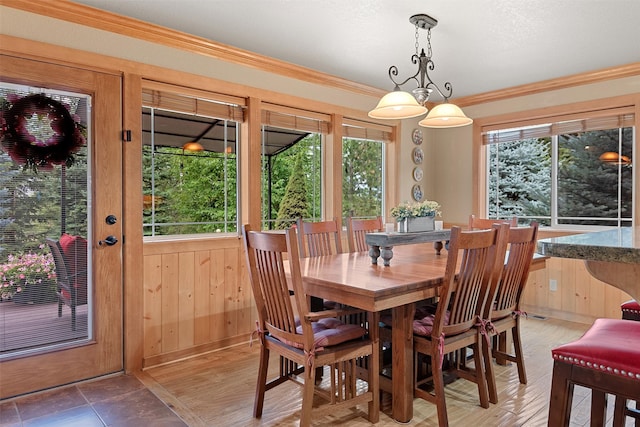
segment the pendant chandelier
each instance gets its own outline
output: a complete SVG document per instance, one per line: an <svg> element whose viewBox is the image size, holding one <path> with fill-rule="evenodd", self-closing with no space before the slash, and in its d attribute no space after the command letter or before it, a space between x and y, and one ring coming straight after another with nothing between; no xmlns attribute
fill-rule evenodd
<svg viewBox="0 0 640 427"><path fill-rule="evenodd" d="M444 83L444 92L431 79L427 71L436 68L432 60L431 37L431 29L437 25L437 20L425 14L412 15L409 20L415 27L415 43L416 53L412 56L411 61L419 66L417 72L402 82L397 82L398 70L394 65L389 68L389 77L395 86L393 91L383 96L376 107L368 113L369 117L380 119L405 119L419 116L428 112L427 116L420 121L419 125L432 128L443 128L464 126L470 124L474 121L467 117L459 107L449 102L452 92L451 82ZM443 98L444 102L435 106L429 111L426 106L427 101L434 90ZM427 54L423 48L419 53L419 33L420 29L427 30ZM410 93L399 88L411 80L415 81L419 85Z"/></svg>

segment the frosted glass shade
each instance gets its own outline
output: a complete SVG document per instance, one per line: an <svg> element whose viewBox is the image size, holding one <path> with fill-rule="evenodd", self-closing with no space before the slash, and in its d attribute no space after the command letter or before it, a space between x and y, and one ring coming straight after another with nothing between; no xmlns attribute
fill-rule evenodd
<svg viewBox="0 0 640 427"><path fill-rule="evenodd" d="M432 128L444 128L465 126L470 124L474 121L467 117L459 107L450 103L443 103L437 105L431 109L428 115L418 123L420 126Z"/></svg>
<svg viewBox="0 0 640 427"><path fill-rule="evenodd" d="M415 117L424 114L428 111L426 107L419 105L413 95L407 92L397 90L384 95L375 108L368 113L369 117L379 119L403 119Z"/></svg>

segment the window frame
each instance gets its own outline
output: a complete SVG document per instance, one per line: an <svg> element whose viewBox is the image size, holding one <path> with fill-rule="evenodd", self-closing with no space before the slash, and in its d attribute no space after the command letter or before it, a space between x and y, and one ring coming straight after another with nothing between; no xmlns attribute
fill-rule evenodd
<svg viewBox="0 0 640 427"><path fill-rule="evenodd" d="M633 153L634 157L640 153L638 137L638 131L640 123L640 98L637 94L633 94L544 108L533 109L474 119L473 132L473 174L476 178L473 184L473 211L485 216L488 212L488 158L483 135L490 130L509 129L538 125L551 122L561 122L587 118L596 118L611 115L611 111L627 111L635 115L632 123L633 131ZM638 214L640 207L640 198L638 194L639 177L640 173L639 168L633 168L632 214L631 227L636 226L638 222ZM569 230L592 230L612 228L611 226L601 226L557 224L553 200L551 210L552 224L548 229ZM557 181L557 177L552 175L552 186ZM552 165L552 169L558 165Z"/></svg>

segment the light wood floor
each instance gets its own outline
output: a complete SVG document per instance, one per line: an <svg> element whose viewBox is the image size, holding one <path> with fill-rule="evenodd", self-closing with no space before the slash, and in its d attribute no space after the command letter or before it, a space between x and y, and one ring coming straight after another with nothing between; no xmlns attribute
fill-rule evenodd
<svg viewBox="0 0 640 427"><path fill-rule="evenodd" d="M191 426L298 426L301 388L290 382L267 392L262 419L253 419L252 414L259 348L259 342L251 347L246 344L171 364L148 369L139 376L141 380ZM459 379L446 387L450 426L535 426L546 426L552 365L551 349L560 344L574 340L583 334L588 325L548 319L541 319L531 316L523 321L523 336L528 382L527 386L519 384L516 366L496 366L500 403L485 410L479 406L476 385ZM323 426L345 425L354 426L368 426L364 407L359 410L346 410L314 420L314 425ZM575 387L571 426L589 426L589 393L585 388ZM420 399L414 399L414 419L407 425L416 426L438 426L435 406ZM398 426L390 417L391 400L389 395L383 393L381 418L377 426ZM278 366L274 357L270 366Z"/></svg>

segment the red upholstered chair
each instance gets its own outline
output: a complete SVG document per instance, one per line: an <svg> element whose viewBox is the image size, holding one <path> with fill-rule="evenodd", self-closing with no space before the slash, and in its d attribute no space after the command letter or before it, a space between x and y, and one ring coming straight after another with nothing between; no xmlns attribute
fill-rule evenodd
<svg viewBox="0 0 640 427"><path fill-rule="evenodd" d="M58 317L62 317L62 309L63 303L71 308L72 330L76 330L76 306L87 304L88 291L87 286L87 240L81 237L63 234L58 242L52 239L45 239L53 257L56 270L57 289L58 301Z"/></svg>
<svg viewBox="0 0 640 427"><path fill-rule="evenodd" d="M640 304L635 300L630 300L621 304L622 318L627 320L631 320L640 321Z"/></svg>
<svg viewBox="0 0 640 427"><path fill-rule="evenodd" d="M640 427L640 399L636 399L635 408L627 407L627 399L617 398L615 404L616 406L615 413L623 413L636 419L635 426ZM622 319L640 321L640 304L635 300L630 300L621 304Z"/></svg>
<svg viewBox="0 0 640 427"><path fill-rule="evenodd" d="M368 333L361 325L341 323L336 317L349 314L348 310L335 310L315 312L310 311L301 276L299 253L295 230L287 229L286 234L251 231L249 226L244 225L243 232L249 275L258 314L258 334L261 345L259 368L254 405L254 417L260 418L262 414L265 392L289 380L299 384L299 376L303 377L302 406L299 425L305 427L310 425L313 411L315 415L367 403L369 422L376 423L379 418L379 375L378 370L379 346L377 328L372 328ZM368 372L368 387L365 391L357 387L357 361L362 358L371 358L370 368ZM278 376L268 382L270 354L273 350L295 371L281 368ZM330 387L315 387L316 368L330 366ZM314 393L324 398L327 404L318 407L314 406ZM295 302L293 302L289 292L289 287L293 287ZM289 281L287 280L285 260L288 260ZM295 400L296 396L287 392L279 397L290 396Z"/></svg>
<svg viewBox="0 0 640 427"><path fill-rule="evenodd" d="M606 418L606 394L616 395L616 401L623 399L636 400L640 394L640 332L640 322L615 319L597 319L588 331L578 340L558 347L552 350L554 362L548 421L549 427L569 426L574 385L576 384L591 389L592 394L591 405L591 425L605 425ZM624 412L615 407L613 426L624 426Z"/></svg>

